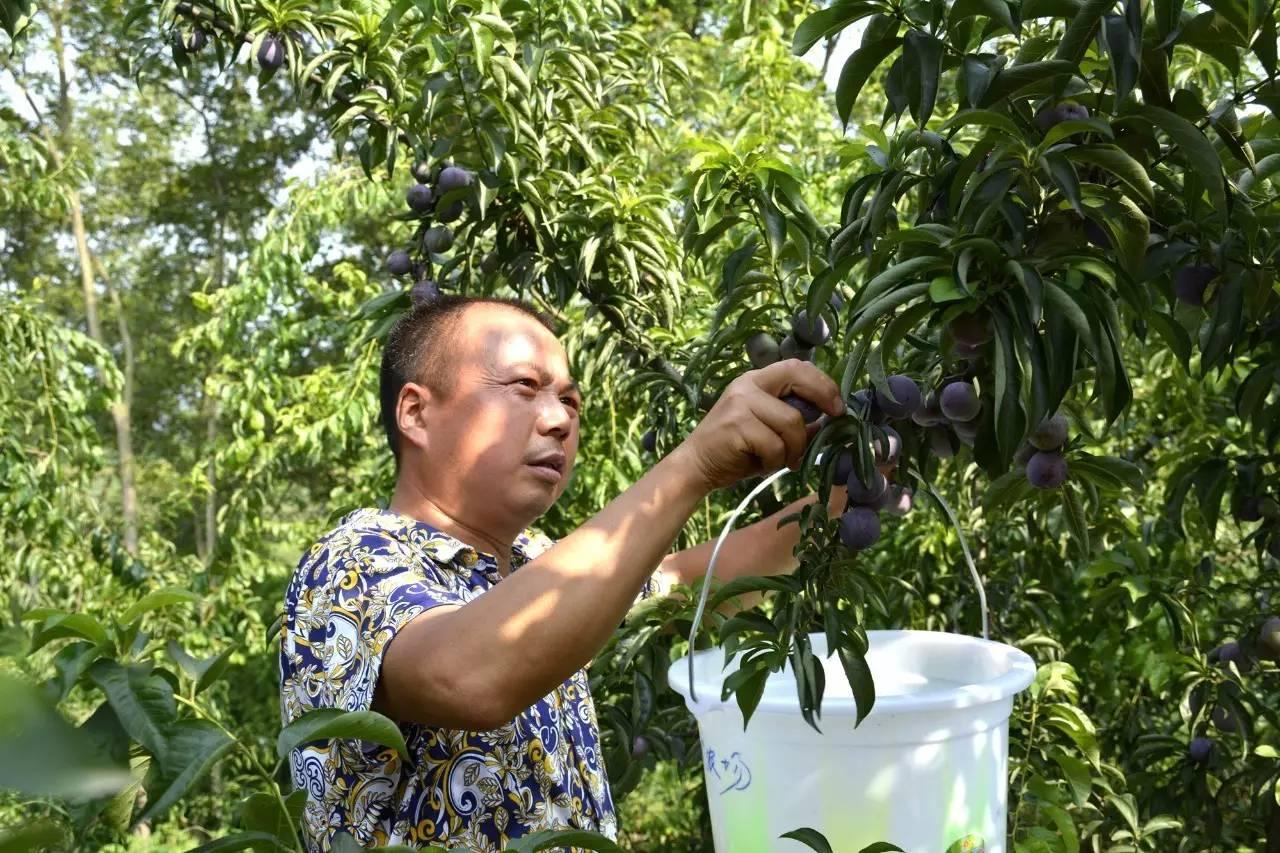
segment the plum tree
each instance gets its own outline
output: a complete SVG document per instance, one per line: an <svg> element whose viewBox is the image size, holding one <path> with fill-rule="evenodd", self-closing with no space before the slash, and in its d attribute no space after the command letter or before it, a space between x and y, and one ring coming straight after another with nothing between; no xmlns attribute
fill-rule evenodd
<svg viewBox="0 0 1280 853"><path fill-rule="evenodd" d="M1067 480L1069 469L1067 462L1060 452L1052 451L1038 451L1028 460L1026 468L1026 475L1029 482L1035 487L1041 489L1055 489L1059 487Z"/></svg>
<svg viewBox="0 0 1280 853"><path fill-rule="evenodd" d="M1215 267L1208 265L1193 265L1178 269L1174 277L1174 294L1179 301L1185 304L1197 307L1203 306L1205 292L1210 282L1217 276L1218 272Z"/></svg>
<svg viewBox="0 0 1280 853"><path fill-rule="evenodd" d="M1214 743L1210 738L1204 737L1196 737L1191 740L1188 749L1188 755L1191 760L1198 764L1202 764L1207 763L1214 748Z"/></svg>
<svg viewBox="0 0 1280 853"><path fill-rule="evenodd" d="M415 308L435 300L440 294L440 290L436 282L430 279L424 279L415 283L411 289L410 294L411 303Z"/></svg>
<svg viewBox="0 0 1280 853"><path fill-rule="evenodd" d="M954 422L967 422L977 417L981 410L981 404L977 391L971 383L963 380L955 380L944 386L939 397L940 410L950 420Z"/></svg>
<svg viewBox="0 0 1280 853"><path fill-rule="evenodd" d="M774 363L781 359L780 347L776 339L767 333L760 332L751 336L747 341L745 347L748 358L753 367L759 369Z"/></svg>
<svg viewBox="0 0 1280 853"><path fill-rule="evenodd" d="M412 259L408 251L401 250L397 250L390 253L386 260L386 268L389 273L394 276L401 276L409 274L412 270L413 266Z"/></svg>
<svg viewBox="0 0 1280 853"><path fill-rule="evenodd" d="M481 259L479 266L481 271L487 274L491 274L497 271L501 265L501 258L498 252L494 251L489 251Z"/></svg>
<svg viewBox="0 0 1280 853"><path fill-rule="evenodd" d="M656 452L657 438L656 430L650 429L643 434L641 444L644 451L651 453Z"/></svg>
<svg viewBox="0 0 1280 853"><path fill-rule="evenodd" d="M1061 414L1054 414L1042 422L1031 434L1028 439L1029 443L1039 450L1044 451L1051 451L1060 449L1066 444L1068 431L1068 423L1066 417Z"/></svg>
<svg viewBox="0 0 1280 853"><path fill-rule="evenodd" d="M411 174L418 183L423 184L429 183L431 179L431 167L428 161L424 160L419 160L414 162L411 168Z"/></svg>
<svg viewBox="0 0 1280 853"><path fill-rule="evenodd" d="M423 247L432 254L441 254L448 251L452 247L454 240L453 232L447 226L433 226L426 231L423 237Z"/></svg>
<svg viewBox="0 0 1280 853"><path fill-rule="evenodd" d="M887 415L880 407L873 393L866 389L861 389L850 396L850 405L858 415L870 423L875 424L883 424L888 420Z"/></svg>
<svg viewBox="0 0 1280 853"><path fill-rule="evenodd" d="M281 67L285 60L285 50L283 42L277 37L273 35L266 35L260 44L257 54L257 60L260 68L266 71L273 71Z"/></svg>
<svg viewBox="0 0 1280 853"><path fill-rule="evenodd" d="M802 309L793 316L791 324L791 335L797 343L807 348L816 348L826 343L830 336L830 330L824 317L819 315L809 319L806 311Z"/></svg>
<svg viewBox="0 0 1280 853"><path fill-rule="evenodd" d="M880 537L881 529L879 518L874 510L864 506L855 506L845 511L841 516L839 524L839 537L847 549L855 552L867 549L876 543Z"/></svg>
<svg viewBox="0 0 1280 853"><path fill-rule="evenodd" d="M429 185L415 183L407 189L405 199L408 206L417 213L424 213L430 210L435 195Z"/></svg>
<svg viewBox="0 0 1280 853"><path fill-rule="evenodd" d="M631 754L633 759L642 759L649 751L649 743L646 737L642 735L637 735L633 740Z"/></svg>
<svg viewBox="0 0 1280 853"><path fill-rule="evenodd" d="M915 381L906 375L896 374L888 377L886 384L893 396L893 400L879 389L876 390L875 399L881 410L892 418L901 418L911 416L921 406L921 392Z"/></svg>
<svg viewBox="0 0 1280 853"><path fill-rule="evenodd" d="M1073 101L1062 101L1055 105L1042 107L1035 115L1035 123L1042 133L1046 133L1054 126L1068 120L1083 120L1089 118L1089 110L1083 105Z"/></svg>
<svg viewBox="0 0 1280 853"><path fill-rule="evenodd" d="M789 334L785 336L779 347L780 358L785 360L793 358L808 361L813 361L815 350L812 348L804 346L798 342L794 336Z"/></svg>
<svg viewBox="0 0 1280 853"><path fill-rule="evenodd" d="M1260 655L1274 661L1280 663L1280 616L1273 616L1264 622L1259 631L1257 642L1257 648Z"/></svg>
<svg viewBox="0 0 1280 853"><path fill-rule="evenodd" d="M877 469L872 472L870 482L865 483L855 469L849 475L846 481L846 487L849 500L856 504L874 504L884 493L888 485L887 479Z"/></svg>
<svg viewBox="0 0 1280 853"><path fill-rule="evenodd" d="M821 409L810 401L795 394L788 394L781 398L786 403L800 412L806 424L814 423L822 414Z"/></svg>

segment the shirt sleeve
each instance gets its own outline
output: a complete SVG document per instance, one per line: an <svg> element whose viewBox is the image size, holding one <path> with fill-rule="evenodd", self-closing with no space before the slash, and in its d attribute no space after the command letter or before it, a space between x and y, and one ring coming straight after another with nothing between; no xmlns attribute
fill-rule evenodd
<svg viewBox="0 0 1280 853"><path fill-rule="evenodd" d="M304 580L296 607L287 616L286 655L293 650L293 694L299 713L316 708L335 708L350 711L370 710L385 650L401 628L417 616L439 605L463 605L477 594L469 589L461 572L435 563L425 554L382 532L354 532L330 543L328 551Z"/></svg>

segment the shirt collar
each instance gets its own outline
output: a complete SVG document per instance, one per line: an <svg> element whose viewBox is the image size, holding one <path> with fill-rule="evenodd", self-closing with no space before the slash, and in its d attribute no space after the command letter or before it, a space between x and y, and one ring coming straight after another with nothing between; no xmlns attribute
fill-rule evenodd
<svg viewBox="0 0 1280 853"><path fill-rule="evenodd" d="M481 552L431 524L387 509L373 507L356 510L341 520L344 525L360 514L367 514L380 528L393 532L399 524L409 523L427 531L429 535L423 540L419 540L433 559L441 563L457 562L469 568L482 561L488 570L497 572L496 555ZM525 528L512 544L512 571L539 556L551 547L552 541L544 534L532 528Z"/></svg>

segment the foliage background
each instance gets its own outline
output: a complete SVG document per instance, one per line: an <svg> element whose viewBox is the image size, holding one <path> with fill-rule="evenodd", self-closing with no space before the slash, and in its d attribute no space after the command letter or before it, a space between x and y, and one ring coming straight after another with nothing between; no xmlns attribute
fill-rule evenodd
<svg viewBox="0 0 1280 853"><path fill-rule="evenodd" d="M408 301L381 261L415 235L402 203L412 154L485 166L512 151L501 192L481 189L438 278L461 292L521 292L561 316L574 366L588 393L576 482L543 523L553 537L570 531L652 465L639 436L656 426L660 453L675 445L723 383L745 368L740 341L757 328L779 329L839 261L829 250L837 233L863 252L827 281L855 308L866 282L907 255L923 221L985 234L979 205L931 220L948 161L940 132L964 154L988 143L1046 224L1073 209L1081 187L1038 150L1027 103L998 113L1015 126L1007 138L973 133L1004 124L988 115L944 126L957 113L975 114L963 87L982 72L947 55L930 111L889 62L869 69L857 100L826 90L819 71L791 51L815 4L780 2L430 5L438 17L415 19L410 4L5 4L6 29L31 14L0 69L0 515L4 670L40 684L95 753L132 764L135 783L108 797L47 778L4 796L0 823L80 849L185 849L237 831L274 832L294 805L275 757L279 720L272 627L289 573L307 544L351 508L386 501L393 475L376 420L378 337ZM995 638L1029 650L1042 666L1035 687L1017 704L1011 737L1010 831L1017 850L1277 850L1280 846L1277 666L1216 667L1208 653L1230 637L1252 649L1259 623L1277 612L1276 522L1241 522L1241 501L1277 493L1276 238L1275 10L1266 4L961 3L837 3L816 41L851 23L845 47L926 31L957 53L1040 62L1086 12L1137 12L1148 24L1134 48L1148 77L1129 82L1133 98L1158 99L1159 42L1168 35L1166 85L1203 105L1199 125L1236 217L1222 216L1196 140L1163 130L1170 150L1141 158L1152 197L1113 204L1103 221L1120 250L1085 249L1108 262L1121 313L1111 383L1086 352L1070 360L1061 390L1077 453L1130 463L1080 487L1077 503L1018 489L1003 439L926 470L957 511L988 585ZM675 604L636 614L592 668L627 849L709 850L696 732L661 673L685 647L689 615ZM977 632L976 604L952 525L924 504L850 568L848 596L862 624ZM1150 254L1142 274L1126 261L1131 206L1166 247L1180 238L1201 258L1233 256L1247 298L1235 318L1170 301L1169 279L1185 255ZM1076 92L1048 73L1027 94L1102 98L1128 72L1104 27L1081 42ZM250 43L235 63L222 33L201 53L175 59L171 31L187 32L205 9L233 21ZM744 490L719 493L689 522L681 546L711 538ZM301 33L285 72L259 73L252 55L268 31ZM326 59L332 90L306 84L306 64L336 30L347 36ZM939 353L904 348L881 357L921 375L935 370ZM550 70L528 86L493 54L529 69L535 47ZM1217 741L1207 767L1188 760L1187 742L1202 733ZM793 479L761 502L764 514L806 488ZM917 325L923 338L940 331L945 302ZM1116 123L1122 137L1157 136L1148 122ZM838 379L853 345L820 357ZM1236 714L1235 732L1207 719L1216 706ZM1053 268L1056 248L1032 245L1026 255ZM484 275L478 259L496 248L503 269ZM1225 101L1240 112L1235 124L1206 110ZM11 749L11 769L48 763ZM1077 182L1112 188L1128 183L1085 174ZM934 43L912 37L915 64ZM978 20L986 38L956 30Z"/></svg>

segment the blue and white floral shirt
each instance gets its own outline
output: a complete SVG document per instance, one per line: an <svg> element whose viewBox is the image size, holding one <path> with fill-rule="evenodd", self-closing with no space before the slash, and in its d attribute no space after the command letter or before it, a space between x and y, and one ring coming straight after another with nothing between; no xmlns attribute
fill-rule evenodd
<svg viewBox="0 0 1280 853"><path fill-rule="evenodd" d="M616 837L616 819L600 745L598 724L584 669L504 726L488 732L461 731L400 722L410 757L406 763L392 750L365 741L336 739L294 750L289 757L294 786L308 790L302 825L308 851L329 851L334 834L345 831L364 845L465 846L476 851L499 851L508 840L543 829L581 828ZM365 508L351 512L304 554L286 591L280 662L282 723L286 725L315 708L370 710L384 649L402 626L432 606L470 602L502 579L495 560L424 522L386 510ZM513 543L512 570L537 557L554 543L528 529ZM640 596L654 592L652 579Z"/></svg>

